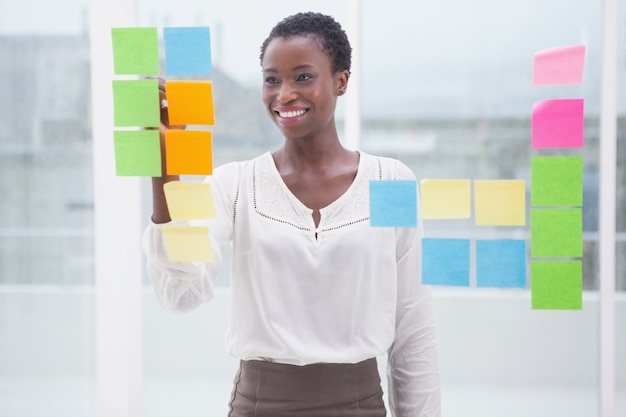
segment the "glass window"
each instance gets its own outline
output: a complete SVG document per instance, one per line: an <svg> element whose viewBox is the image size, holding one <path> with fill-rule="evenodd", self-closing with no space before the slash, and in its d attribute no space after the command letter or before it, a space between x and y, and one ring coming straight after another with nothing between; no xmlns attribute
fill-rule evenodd
<svg viewBox="0 0 626 417"><path fill-rule="evenodd" d="M363 126L362 149L399 158L412 168L419 180L437 178L480 180L511 179L526 181L528 206L530 194L530 165L532 156L582 156L584 165L583 237L584 243L583 270L584 278L583 311L532 311L529 289L477 288L474 264L469 288L434 286L434 293L441 347L444 409L447 416L527 415L546 416L561 414L580 416L598 415L597 300L598 154L599 100L602 40L601 3L590 1L572 3L559 0L506 3L488 0L431 2L410 4L394 1L364 1L362 12L362 72ZM535 101L562 98L585 98L584 149L544 151L531 148L531 111ZM550 47L585 44L587 51L582 85L532 86L534 53ZM425 237L470 239L474 246L477 239L522 239L530 242L529 217L525 227L477 227L471 220L425 220ZM530 273L525 281L530 288Z"/></svg>
<svg viewBox="0 0 626 417"><path fill-rule="evenodd" d="M65 0L53 3L28 0L0 7L0 171L0 331L0 414L6 416L95 415L93 282L93 207L89 61L86 0Z"/></svg>
<svg viewBox="0 0 626 417"><path fill-rule="evenodd" d="M626 2L619 0L618 5L619 10L618 27L619 33L617 54L618 58L618 76L617 83L618 87L617 96L618 100L617 143L616 159L617 163L617 210L616 223L617 231L616 254L616 288L618 292L616 299L616 345L615 349L616 355L616 369L617 389L615 415L626 415L626 72L623 65L623 57L626 50L626 29L622 23L626 17Z"/></svg>
<svg viewBox="0 0 626 417"><path fill-rule="evenodd" d="M575 4L562 0L504 3L491 0L464 1L456 0L425 4L394 1L360 1L361 30L359 71L363 114L361 148L364 152L395 157L406 163L420 180L430 178L493 179L517 179L526 181L527 214L529 210L530 161L533 156L582 156L584 163L583 194L583 311L532 311L527 272L526 289L477 289L474 274L470 288L434 287L439 326L446 416L529 415L596 416L598 405L597 315L598 264L598 164L602 23L602 3L586 0ZM255 3L213 5L210 10L203 4L192 0L170 3L141 0L138 7L139 25L156 27L211 25L214 68L216 123L214 130L214 165L250 158L280 145L281 137L267 118L260 99L259 46L276 20L302 9L289 2ZM159 393L166 389L192 412L209 404L226 405L236 363L221 348L228 305L228 272L226 267L215 301L190 316L172 318L148 296L145 309L146 328L145 407L155 417L166 405ZM543 151L531 149L531 110L535 101L562 98L583 98L585 102L584 148L580 149ZM533 54L545 48L583 43L587 48L583 82L579 85L541 87L532 85ZM530 241L529 218L525 227L476 227L472 221L425 221L426 237L461 237L471 239L515 238ZM624 221L618 218L618 289L626 289ZM319 2L314 8L333 15L345 25L348 2ZM146 182L145 219L149 214L150 189ZM624 180L618 190L620 208L624 208ZM624 146L622 119L618 149ZM618 177L625 177L621 159ZM344 122L341 106L338 121ZM165 353L170 361L159 360ZM623 371L619 380L623 391Z"/></svg>
<svg viewBox="0 0 626 417"><path fill-rule="evenodd" d="M303 6L289 1L255 2L222 2L209 5L198 0L183 0L175 2L138 0L138 26L159 27L161 39L163 27L190 26L209 26L211 31L213 73L205 77L181 77L213 80L215 115L215 126L209 127L213 132L213 165L218 166L232 161L249 159L280 146L283 138L268 117L261 101L261 69L259 59L260 47L274 24L288 15L302 11ZM225 258L215 299L187 316L173 316L158 305L146 278L147 294L144 307L144 408L146 417L171 416L171 410L189 415L225 415L238 362L227 355L224 345L228 315L229 258ZM313 8L344 20L347 6L341 1L323 0L316 2ZM144 217L147 223L151 209L150 181L144 181ZM200 180L193 176L184 176L183 180Z"/></svg>

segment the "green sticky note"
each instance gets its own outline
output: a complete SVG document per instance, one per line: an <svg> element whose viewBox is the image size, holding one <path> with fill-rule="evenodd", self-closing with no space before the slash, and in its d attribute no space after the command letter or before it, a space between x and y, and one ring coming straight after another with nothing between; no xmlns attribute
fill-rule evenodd
<svg viewBox="0 0 626 417"><path fill-rule="evenodd" d="M532 309L571 310L578 310L582 309L582 261L531 261L531 301Z"/></svg>
<svg viewBox="0 0 626 417"><path fill-rule="evenodd" d="M160 123L159 91L157 80L113 80L113 87L114 113L114 125L117 127L159 127Z"/></svg>
<svg viewBox="0 0 626 417"><path fill-rule="evenodd" d="M572 208L570 209L531 209L531 257L536 258L558 258L581 257L583 253L582 236L582 208Z"/></svg>
<svg viewBox="0 0 626 417"><path fill-rule="evenodd" d="M531 206L538 206L551 207L560 206L570 206L579 207L583 205L583 161L581 157L533 157L531 160Z"/></svg>
<svg viewBox="0 0 626 417"><path fill-rule="evenodd" d="M158 130L139 130L137 131L114 131L114 143L116 166L116 174L119 176L147 176L152 177L161 176L162 169L161 162L161 150Z"/></svg>
<svg viewBox="0 0 626 417"><path fill-rule="evenodd" d="M112 42L114 58L114 74L157 75L159 71L158 34L156 28L112 28Z"/></svg>

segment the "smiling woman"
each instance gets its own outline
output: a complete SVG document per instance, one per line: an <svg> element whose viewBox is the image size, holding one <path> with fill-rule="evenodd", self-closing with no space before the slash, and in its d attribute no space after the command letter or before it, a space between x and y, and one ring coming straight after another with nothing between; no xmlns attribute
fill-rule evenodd
<svg viewBox="0 0 626 417"><path fill-rule="evenodd" d="M148 270L158 299L166 310L188 312L211 300L224 249L232 244L231 295L232 308L226 344L229 353L240 360L230 405L230 417L308 417L330 415L350 417L383 417L386 411L376 357L388 354L389 407L395 417L439 417L440 411L438 360L434 318L430 288L421 285L420 270L422 228L374 228L369 225L369 185L372 180L414 180L414 174L399 160L379 157L346 149L341 143L335 121L336 100L347 91L350 72L350 44L341 26L330 16L311 12L292 15L279 22L262 45L263 99L268 115L283 135L283 145L249 161L229 163L215 170L206 180L211 184L218 218L207 221L216 260L210 264L185 264L168 261L162 241L163 225L171 222L164 203L163 185L172 179L165 177L153 179L153 220L144 234L144 246L148 259Z"/></svg>

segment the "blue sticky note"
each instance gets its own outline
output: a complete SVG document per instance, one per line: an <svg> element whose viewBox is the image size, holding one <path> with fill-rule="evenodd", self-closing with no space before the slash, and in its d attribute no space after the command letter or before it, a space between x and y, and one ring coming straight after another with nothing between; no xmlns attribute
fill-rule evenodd
<svg viewBox="0 0 626 417"><path fill-rule="evenodd" d="M209 27L173 27L171 28L164 28L165 71L167 75L197 75L210 74L212 70L210 31Z"/></svg>
<svg viewBox="0 0 626 417"><path fill-rule="evenodd" d="M422 240L422 281L424 284L437 285L460 286L469 286L470 278L470 241L467 239L441 239L427 238Z"/></svg>
<svg viewBox="0 0 626 417"><path fill-rule="evenodd" d="M370 226L375 227L417 227L417 182L413 180L380 180L380 181L370 181Z"/></svg>
<svg viewBox="0 0 626 417"><path fill-rule="evenodd" d="M526 288L526 241L522 240L476 240L476 261L477 287Z"/></svg>

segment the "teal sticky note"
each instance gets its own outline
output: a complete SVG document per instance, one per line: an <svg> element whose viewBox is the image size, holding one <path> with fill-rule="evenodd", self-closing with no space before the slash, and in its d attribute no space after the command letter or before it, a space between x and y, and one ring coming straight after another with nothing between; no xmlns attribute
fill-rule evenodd
<svg viewBox="0 0 626 417"><path fill-rule="evenodd" d="M534 258L569 258L582 257L583 253L582 226L582 208L572 208L570 209L531 209L531 256Z"/></svg>
<svg viewBox="0 0 626 417"><path fill-rule="evenodd" d="M159 71L158 34L156 28L113 28L111 32L114 58L114 73L121 75L125 74L132 75L157 75Z"/></svg>
<svg viewBox="0 0 626 417"><path fill-rule="evenodd" d="M162 175L160 138L158 130L138 130L136 131L114 131L114 143L116 166L116 174L119 176L143 176L156 177Z"/></svg>
<svg viewBox="0 0 626 417"><path fill-rule="evenodd" d="M476 240L476 271L477 287L483 287L520 288L526 288L526 241L522 240Z"/></svg>
<svg viewBox="0 0 626 417"><path fill-rule="evenodd" d="M160 123L159 91L157 80L113 80L113 87L114 115L114 126L119 127L159 127Z"/></svg>
<svg viewBox="0 0 626 417"><path fill-rule="evenodd" d="M459 286L469 286L470 278L470 241L466 239L441 239L427 238L422 240L422 280L423 284L436 285Z"/></svg>
<svg viewBox="0 0 626 417"><path fill-rule="evenodd" d="M370 225L373 227L417 227L417 182L413 180L382 180L380 181L370 181Z"/></svg>
<svg viewBox="0 0 626 417"><path fill-rule="evenodd" d="M212 70L210 31L209 27L172 27L163 29L164 37L165 62L166 74L171 75L193 75L210 74Z"/></svg>
<svg viewBox="0 0 626 417"><path fill-rule="evenodd" d="M582 272L582 261L531 261L531 301L532 309L571 310L578 310L582 309L582 289L583 285Z"/></svg>
<svg viewBox="0 0 626 417"><path fill-rule="evenodd" d="M555 207L560 206L579 207L583 205L583 159L580 157L533 157L531 160L531 205L535 207L541 206L546 207Z"/></svg>

